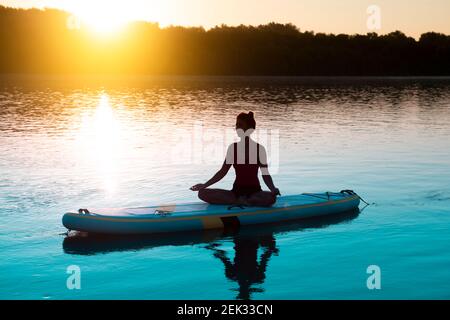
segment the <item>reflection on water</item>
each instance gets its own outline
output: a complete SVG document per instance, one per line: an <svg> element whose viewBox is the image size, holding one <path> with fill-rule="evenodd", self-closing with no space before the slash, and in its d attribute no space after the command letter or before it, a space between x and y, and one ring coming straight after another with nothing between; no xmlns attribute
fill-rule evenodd
<svg viewBox="0 0 450 320"><path fill-rule="evenodd" d="M161 77L84 77L0 76L0 251L0 282L12 298L55 298L218 299L244 297L268 299L325 298L448 298L450 254L448 250L450 221L450 79L379 78L375 79L333 78ZM254 110L258 129L279 132L279 170L272 177L283 195L353 189L370 203L376 202L349 224L331 224L328 228L294 229L287 232L270 231L252 236L242 233L227 235L203 235L189 239L95 239L65 240L61 251L62 213L80 208L105 207L134 207L196 201L196 195L188 188L211 177L223 160L220 154L236 136L232 131L237 113ZM86 280L80 293L65 288L66 266L77 263L85 272ZM384 289L376 293L366 289L366 267L372 264L379 265L386 276ZM234 176L231 172L217 187L231 188ZM199 123L202 127L202 142L197 144L193 134ZM228 291L228 279L237 287L238 293Z"/></svg>
<svg viewBox="0 0 450 320"><path fill-rule="evenodd" d="M34 200L60 203L56 199L72 197L67 206L123 206L192 199L193 194L186 189L193 183L205 180L221 161L220 153L235 136L224 136L227 130L233 128L236 114L244 110L253 110L256 114L258 130L278 130L280 136L279 149L268 153L279 157L280 168L276 178L284 193L297 193L301 191L322 191L325 177L329 176L327 189L357 188L360 181L369 179L344 176L350 164L358 173L371 174L364 169L387 162L392 166L413 154L426 162L433 153L433 161L443 161L446 157L449 115L449 80L377 80L367 81L303 79L253 79L239 78L234 81L215 79L190 78L183 80L142 80L90 82L86 79L74 82L51 79L6 82L0 92L0 136L1 168L8 173L2 178L5 185L22 185L27 194L35 194ZM190 135L199 123L203 126L204 141L196 143ZM301 190L291 180L297 177L302 181ZM184 161L184 154L193 155L190 161ZM228 177L223 186L231 183L232 177ZM41 194L35 189L51 189ZM56 188L48 188L52 182Z"/></svg>
<svg viewBox="0 0 450 320"><path fill-rule="evenodd" d="M81 125L77 139L80 146L76 149L79 153L78 161L90 161L102 183L102 187L109 195L113 194L117 184L117 177L119 156L123 148L124 143L121 136L122 127L115 115L107 94L104 93L100 95L98 104L95 109L93 114L87 113L82 116Z"/></svg>
<svg viewBox="0 0 450 320"><path fill-rule="evenodd" d="M266 277L266 271L272 255L278 256L280 252L276 242L277 235L293 232L298 232L308 229L326 228L331 225L349 222L357 217L360 210L332 216L272 224L242 227L238 229L223 230L219 229L207 230L200 232L195 232L168 234L161 234L145 236L121 236L99 235L77 232L73 232L66 237L63 242L63 249L65 253L79 255L90 255L110 253L115 251L140 250L147 250L153 248L168 246L194 246L200 250L204 248L210 251L212 255L223 263L225 277L231 281L236 282L238 286L236 299L250 300L254 292L264 292L263 284ZM227 251L220 247L224 240L232 240L234 247L234 260L230 259Z"/></svg>
<svg viewBox="0 0 450 320"><path fill-rule="evenodd" d="M206 247L213 252L215 257L223 263L225 271L225 275L229 280L237 282L238 286L238 294L236 298L246 300L250 299L252 293L257 292L263 292L263 288L254 288L253 286L263 284L268 263L273 254L278 254L279 250L276 245L276 241L272 233L260 235L253 235L249 236L244 234L239 234L233 237L233 240L235 253L233 262L228 258L226 251L219 249L219 245L212 244ZM258 258L258 248L263 250L262 254Z"/></svg>

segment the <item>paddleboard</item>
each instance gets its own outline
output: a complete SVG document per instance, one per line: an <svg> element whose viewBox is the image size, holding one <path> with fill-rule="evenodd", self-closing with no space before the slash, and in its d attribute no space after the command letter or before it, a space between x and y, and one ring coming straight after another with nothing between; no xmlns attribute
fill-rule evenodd
<svg viewBox="0 0 450 320"><path fill-rule="evenodd" d="M61 223L68 229L92 233L109 234L148 234L225 228L230 227L238 227L242 225L251 225L308 218L341 213L357 209L361 199L357 194L351 192L335 192L311 193L278 197L276 203L270 207L252 207L221 205L214 205L202 203L169 204L157 206L129 208L82 209L64 214Z"/></svg>

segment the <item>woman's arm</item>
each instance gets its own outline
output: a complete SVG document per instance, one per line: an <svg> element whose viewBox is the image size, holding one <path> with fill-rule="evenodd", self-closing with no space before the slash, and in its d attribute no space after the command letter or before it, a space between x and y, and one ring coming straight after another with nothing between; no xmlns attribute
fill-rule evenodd
<svg viewBox="0 0 450 320"><path fill-rule="evenodd" d="M220 170L209 180L206 182L207 183L194 185L191 189L193 191L199 191L199 190L207 188L223 179L228 172L231 166L231 164L229 164L225 161L222 166Z"/></svg>
<svg viewBox="0 0 450 320"><path fill-rule="evenodd" d="M218 182L225 177L231 167L233 163L234 155L234 146L232 143L228 148L227 150L226 157L220 170L216 172L216 174L209 180L206 183L202 184L197 184L190 188L193 191L199 191L199 190L207 188L212 185Z"/></svg>
<svg viewBox="0 0 450 320"><path fill-rule="evenodd" d="M280 193L279 189L274 186L273 180L269 172L266 152L264 147L260 145L259 149L259 163L262 176L264 182L271 192L276 195L280 195Z"/></svg>
<svg viewBox="0 0 450 320"><path fill-rule="evenodd" d="M278 188L276 188L274 184L271 176L269 175L271 174L264 174L262 175L264 183L266 184L270 191L276 195L280 195L280 192Z"/></svg>
<svg viewBox="0 0 450 320"><path fill-rule="evenodd" d="M209 180L204 184L204 188L206 188L218 182L224 178L228 172L231 166L231 165L224 162L220 170Z"/></svg>

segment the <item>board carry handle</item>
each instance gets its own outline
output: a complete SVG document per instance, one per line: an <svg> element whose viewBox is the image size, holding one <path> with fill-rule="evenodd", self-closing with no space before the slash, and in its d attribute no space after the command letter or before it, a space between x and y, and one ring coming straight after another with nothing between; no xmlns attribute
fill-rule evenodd
<svg viewBox="0 0 450 320"><path fill-rule="evenodd" d="M80 208L78 211L79 214L90 214L90 211L88 209L84 209Z"/></svg>
<svg viewBox="0 0 450 320"><path fill-rule="evenodd" d="M341 191L340 192L340 193L345 194L351 195L355 195L363 202L367 205L371 205L362 198L355 192L352 190L343 190Z"/></svg>

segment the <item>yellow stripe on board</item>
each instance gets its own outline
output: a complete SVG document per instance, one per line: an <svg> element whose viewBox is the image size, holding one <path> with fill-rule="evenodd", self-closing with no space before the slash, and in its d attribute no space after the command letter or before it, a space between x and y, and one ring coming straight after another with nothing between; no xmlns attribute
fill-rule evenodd
<svg viewBox="0 0 450 320"><path fill-rule="evenodd" d="M203 216L205 217L201 217L201 219L203 226L204 229L208 229L223 228L224 226L222 220L217 216Z"/></svg>
<svg viewBox="0 0 450 320"><path fill-rule="evenodd" d="M213 215L218 218L222 217L237 216L251 215L260 214L268 214L278 212L289 211L313 207L318 207L328 205L332 205L352 201L358 199L359 195L357 195L341 200L324 202L306 205L301 205L289 207L271 209L255 211L248 212L222 213L212 213L208 215L197 216L181 217L174 218L169 215L165 218L155 219L150 219L136 218L132 219L128 218L115 218L99 216L87 215L83 215L76 213L66 213L69 215L75 216L80 218L84 218L98 220L120 222L140 222L138 223L147 222L169 222L187 220L198 219L202 219L206 217L210 217Z"/></svg>

